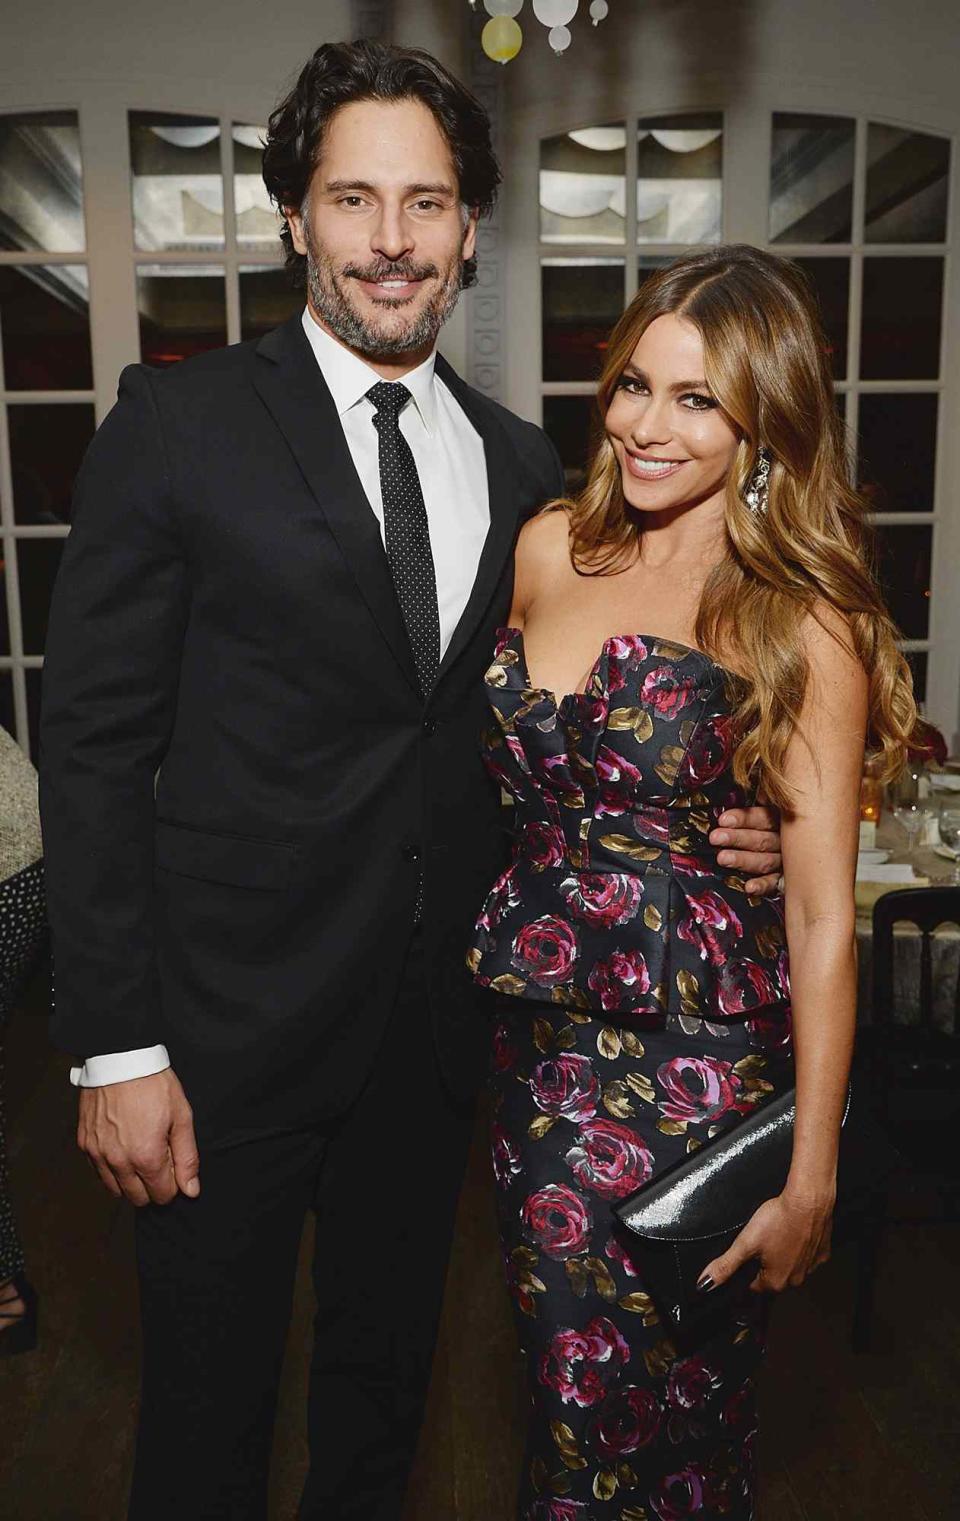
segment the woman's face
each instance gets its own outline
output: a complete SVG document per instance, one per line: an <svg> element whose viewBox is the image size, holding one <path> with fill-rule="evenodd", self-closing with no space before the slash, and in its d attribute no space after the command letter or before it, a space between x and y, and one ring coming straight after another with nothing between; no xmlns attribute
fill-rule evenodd
<svg viewBox="0 0 960 1521"><path fill-rule="evenodd" d="M631 507L643 512L659 512L699 503L717 495L723 489L739 441L736 431L711 394L704 379L703 346L698 329L686 319L670 314L656 318L643 334L619 380L605 417L605 427L621 469L624 497Z"/></svg>

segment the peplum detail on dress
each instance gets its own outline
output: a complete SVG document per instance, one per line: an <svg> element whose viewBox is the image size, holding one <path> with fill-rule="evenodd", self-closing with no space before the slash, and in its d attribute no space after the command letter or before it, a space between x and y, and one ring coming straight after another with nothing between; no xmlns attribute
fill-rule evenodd
<svg viewBox="0 0 960 1521"><path fill-rule="evenodd" d="M734 676L699 650L643 634L607 639L582 691L561 698L530 685L520 629L502 629L486 680L495 725L484 735L484 757L490 775L515 801L513 863L494 885L478 918L468 964L478 982L504 994L681 1029L692 1035L705 1024L719 1034L730 1020L746 1020L756 1044L785 1054L790 1042L789 987L782 896L750 898L740 877L719 866L708 837L722 812L754 801L732 777Z"/></svg>

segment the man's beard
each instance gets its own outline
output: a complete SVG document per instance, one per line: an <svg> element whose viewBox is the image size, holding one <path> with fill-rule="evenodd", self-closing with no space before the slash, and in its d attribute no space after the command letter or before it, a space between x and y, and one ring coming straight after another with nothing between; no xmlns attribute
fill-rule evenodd
<svg viewBox="0 0 960 1521"><path fill-rule="evenodd" d="M354 278L374 282L390 279L417 279L436 278L440 271L434 264L418 264L410 258L393 261L380 260L367 267L350 264L338 271L330 257L314 246L312 239L307 238L307 286L312 306L325 325L341 342L360 353L374 358L404 355L432 346L443 324L455 308L461 288L463 261L459 256L448 267L429 301L405 322L382 324L375 317L365 318L351 304L342 280ZM403 305L385 296L382 304L388 313L402 313Z"/></svg>

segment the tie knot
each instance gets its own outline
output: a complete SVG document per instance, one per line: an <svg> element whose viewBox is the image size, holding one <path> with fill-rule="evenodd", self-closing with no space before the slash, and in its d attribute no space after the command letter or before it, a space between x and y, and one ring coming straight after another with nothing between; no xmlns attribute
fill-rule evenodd
<svg viewBox="0 0 960 1521"><path fill-rule="evenodd" d="M366 394L376 410L375 422L381 413L396 421L411 395L406 386L399 382L393 383L382 381L374 385Z"/></svg>

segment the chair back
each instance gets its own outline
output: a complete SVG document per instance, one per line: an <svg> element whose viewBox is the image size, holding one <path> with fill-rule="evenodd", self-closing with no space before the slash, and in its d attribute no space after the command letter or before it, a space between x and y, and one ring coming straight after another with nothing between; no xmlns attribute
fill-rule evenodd
<svg viewBox="0 0 960 1521"><path fill-rule="evenodd" d="M894 927L898 922L913 923L921 932L919 1007L919 1027L925 1030L933 1030L933 984L931 938L933 931L946 922L960 926L960 886L945 886L907 889L889 892L878 898L873 908L873 1022L878 1025L890 1024L892 1020L894 989ZM960 1026L960 976L954 996L953 1033L957 1033Z"/></svg>

